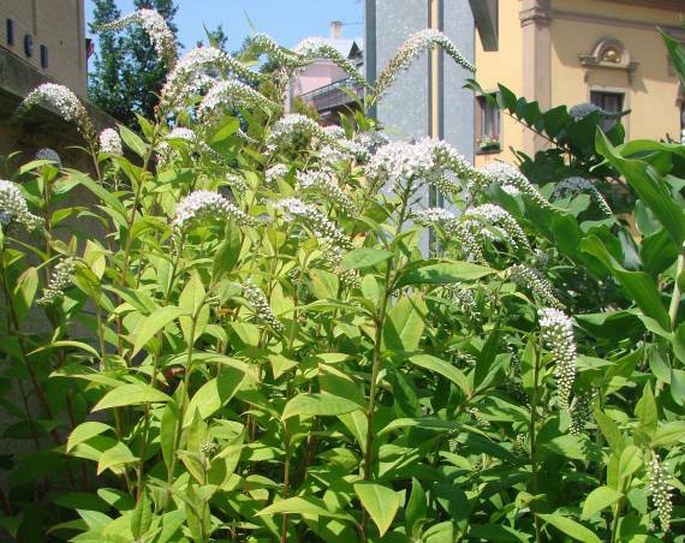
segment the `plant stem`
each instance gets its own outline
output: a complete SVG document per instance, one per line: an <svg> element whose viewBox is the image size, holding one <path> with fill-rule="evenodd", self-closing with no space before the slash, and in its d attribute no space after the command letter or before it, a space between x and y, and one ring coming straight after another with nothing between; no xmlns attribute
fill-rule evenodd
<svg viewBox="0 0 685 543"><path fill-rule="evenodd" d="M671 328L675 329L681 298L681 292L678 280L685 267L685 243L683 243L677 261L676 270L672 295L669 310L669 315L671 323Z"/></svg>
<svg viewBox="0 0 685 543"><path fill-rule="evenodd" d="M538 386L540 365L541 353L540 349L536 345L534 356L534 376L533 389L531 399L531 407L529 427L530 439L531 480L533 495L537 498L538 492L538 472L536 434L538 394ZM534 520L536 539L537 543L543 542L542 537L539 519L535 511L531 509Z"/></svg>

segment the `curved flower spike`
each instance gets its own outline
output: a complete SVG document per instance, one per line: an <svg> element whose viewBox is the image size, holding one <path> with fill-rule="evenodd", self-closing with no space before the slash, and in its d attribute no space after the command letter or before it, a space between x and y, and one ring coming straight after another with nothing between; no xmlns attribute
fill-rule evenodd
<svg viewBox="0 0 685 543"><path fill-rule="evenodd" d="M19 117L23 115L34 106L40 104L47 104L54 108L63 120L74 123L81 134L87 141L92 142L94 138L95 132L92 122L86 109L75 93L68 88L62 85L51 83L44 83L32 90L24 99L15 113L15 117Z"/></svg>
<svg viewBox="0 0 685 543"><path fill-rule="evenodd" d="M120 30L134 24L140 24L148 34L158 57L172 67L174 66L177 60L177 51L175 38L165 20L157 11L150 9L140 9L121 18L112 22L100 25L95 29L98 31L111 31Z"/></svg>
<svg viewBox="0 0 685 543"><path fill-rule="evenodd" d="M434 46L438 45L458 64L469 71L475 72L475 66L460 53L452 41L441 32L434 29L425 29L411 35L398 49L378 77L376 83L376 99L379 100L389 89L400 73L409 68L422 52Z"/></svg>
<svg viewBox="0 0 685 543"><path fill-rule="evenodd" d="M4 180L0 180L0 228L14 223L21 224L27 231L31 231L43 225L43 219L29 212L26 201L18 185L10 181Z"/></svg>

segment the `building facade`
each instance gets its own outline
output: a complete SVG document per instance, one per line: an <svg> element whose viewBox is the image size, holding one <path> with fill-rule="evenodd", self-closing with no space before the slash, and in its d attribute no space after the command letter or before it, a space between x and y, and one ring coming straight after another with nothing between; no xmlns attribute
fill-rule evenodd
<svg viewBox="0 0 685 543"><path fill-rule="evenodd" d="M542 111L561 105L570 106L590 102L610 111L630 110L630 114L622 118L627 138L679 139L681 131L682 91L657 28L662 28L680 40L685 37L680 17L685 13L685 3L681 0L504 0L499 2L499 50L487 51L477 43L475 53L478 81L485 92L496 92L500 82L517 94L538 102ZM476 164L481 165L491 160L514 159L509 148L520 149L530 155L544 147L545 142L534 137L533 133L509 117L499 115L482 98L476 97Z"/></svg>
<svg viewBox="0 0 685 543"><path fill-rule="evenodd" d="M2 50L25 62L37 71L49 78L67 86L82 97L87 95L87 78L84 4L84 0L2 0L0 12L3 18L4 34L0 42Z"/></svg>
<svg viewBox="0 0 685 543"><path fill-rule="evenodd" d="M426 54L407 71L399 77L390 91L376 107L373 114L389 133L406 138L429 136L444 139L456 147L466 158L472 158L474 151L474 106L472 92L462 88L466 78L473 76L437 50ZM440 29L469 61L474 61L476 34L476 15L483 10L472 10L472 3L481 8L491 3L486 0L471 3L467 0L365 0L365 68L367 80L374 81L399 46L413 33L428 28ZM480 32L482 40L485 34Z"/></svg>
<svg viewBox="0 0 685 543"><path fill-rule="evenodd" d="M324 124L339 124L339 115L358 108L356 99L364 99L364 88L330 59L321 58L315 60L295 75L289 86L287 110L292 111L295 107L295 100L300 100L316 108ZM343 23L339 21L331 21L330 37L324 39L326 43L334 48L361 71L363 64L363 47L361 38L344 38L342 34L343 30ZM304 41L294 47L295 52L299 50Z"/></svg>

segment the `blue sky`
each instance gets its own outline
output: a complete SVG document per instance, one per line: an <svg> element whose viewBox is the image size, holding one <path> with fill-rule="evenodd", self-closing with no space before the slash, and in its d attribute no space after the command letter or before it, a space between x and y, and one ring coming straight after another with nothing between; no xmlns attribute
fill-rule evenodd
<svg viewBox="0 0 685 543"><path fill-rule="evenodd" d="M233 51L238 49L246 36L252 32L248 18L258 32L266 32L284 46L291 47L302 39L311 36L328 36L330 21L339 20L347 24L343 28L343 37L357 37L362 35L362 16L363 2L359 0L175 0L179 8L175 20L179 30L179 39L186 49L194 47L197 41L205 38L203 25L212 30L220 23L228 37L228 50ZM133 0L117 0L117 4L123 15L133 11ZM90 22L93 7L91 0L86 0L87 18Z"/></svg>

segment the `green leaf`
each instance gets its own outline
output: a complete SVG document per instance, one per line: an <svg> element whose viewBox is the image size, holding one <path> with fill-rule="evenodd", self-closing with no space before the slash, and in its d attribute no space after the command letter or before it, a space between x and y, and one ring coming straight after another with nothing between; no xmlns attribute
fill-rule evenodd
<svg viewBox="0 0 685 543"><path fill-rule="evenodd" d="M233 271L237 262L238 262L242 246L242 241L239 229L233 220L229 220L226 227L224 240L218 248L213 261L212 276L214 284L218 282L221 278Z"/></svg>
<svg viewBox="0 0 685 543"><path fill-rule="evenodd" d="M496 372L499 368L495 367L493 372L493 367L497 358L500 337L498 329L495 329L489 336L479 355L474 372L474 388L477 390L488 385L492 377L491 373Z"/></svg>
<svg viewBox="0 0 685 543"><path fill-rule="evenodd" d="M354 483L354 490L363 506L378 528L381 537L385 534L390 527L395 516L401 504L401 499L399 493L389 488L374 483L366 482Z"/></svg>
<svg viewBox="0 0 685 543"><path fill-rule="evenodd" d="M629 445L621 453L619 461L619 469L618 474L620 479L626 479L643 466L643 453L639 448L633 445Z"/></svg>
<svg viewBox="0 0 685 543"><path fill-rule="evenodd" d="M600 260L621 284L631 299L635 301L644 314L654 319L665 329L670 329L670 319L667 311L662 302L659 290L651 277L643 272L626 271L609 252L600 239L594 235L590 235L581 241L581 251L588 253Z"/></svg>
<svg viewBox="0 0 685 543"><path fill-rule="evenodd" d="M150 316L141 319L133 334L134 346L130 357L133 357L159 332L170 323L180 316L188 315L188 311L175 306L166 306L155 310Z"/></svg>
<svg viewBox="0 0 685 543"><path fill-rule="evenodd" d="M123 125L118 125L120 135L122 140L126 145L130 149L141 158L145 157L147 150L147 146L141 138L130 129Z"/></svg>
<svg viewBox="0 0 685 543"><path fill-rule="evenodd" d="M576 540L586 543L601 543L601 540L589 529L576 521L556 513L554 514L538 514L539 518L552 525L567 535Z"/></svg>
<svg viewBox="0 0 685 543"><path fill-rule="evenodd" d="M593 416L602 434L616 456L620 456L625 447L625 441L617 425L604 413L598 409L593 410Z"/></svg>
<svg viewBox="0 0 685 543"><path fill-rule="evenodd" d="M131 516L130 526L133 537L137 541L141 541L141 536L147 533L150 528L153 516L151 506L151 502L146 491L143 490L134 510Z"/></svg>
<svg viewBox="0 0 685 543"><path fill-rule="evenodd" d="M97 411L116 407L131 406L146 403L162 403L171 401L171 398L163 392L148 385L142 384L125 384L110 391L93 407L93 411Z"/></svg>
<svg viewBox="0 0 685 543"><path fill-rule="evenodd" d="M284 409L282 416L283 420L296 416L304 417L323 416L335 416L345 414L361 408L356 402L341 397L326 393L318 393L310 394L302 393L289 400Z"/></svg>
<svg viewBox="0 0 685 543"><path fill-rule="evenodd" d="M420 525L421 521L428 518L428 507L425 490L422 487L420 483L416 478L412 478L412 488L410 496L405 509L405 526L407 534L413 534L415 526Z"/></svg>
<svg viewBox="0 0 685 543"><path fill-rule="evenodd" d="M651 384L647 382L644 388L642 397L638 402L635 409L635 416L639 419L638 430L643 433L650 439L656 431L658 426L658 411L655 398L652 391Z"/></svg>
<svg viewBox="0 0 685 543"><path fill-rule="evenodd" d="M135 457L127 446L124 443L120 442L113 447L104 452L100 458L98 463L97 474L99 475L105 471L105 470L120 466L123 464L133 463L138 461L139 459Z"/></svg>
<svg viewBox="0 0 685 543"><path fill-rule="evenodd" d="M206 292L199 273L193 272L191 276L180 296L178 304L180 309L186 312L187 315L179 316L179 323L188 349L192 349L194 344L204 331L208 323L210 315L209 306L205 304Z"/></svg>
<svg viewBox="0 0 685 543"><path fill-rule="evenodd" d="M277 514L299 514L309 517L321 517L352 521L352 516L342 512L335 512L328 509L325 503L321 500L312 496L304 497L297 496L278 501L255 514L258 516L271 516Z"/></svg>
<svg viewBox="0 0 685 543"><path fill-rule="evenodd" d="M226 366L221 369L221 374L205 383L193 396L187 408L184 426L187 425L192 418L192 414L196 409L202 419L206 419L213 414L229 401L239 389L245 378L245 374L237 368Z"/></svg>
<svg viewBox="0 0 685 543"><path fill-rule="evenodd" d="M93 421L86 421L86 422L79 424L71 433L67 441L66 450L68 452L79 444L89 440L90 438L103 433L112 429L109 425L101 422Z"/></svg>
<svg viewBox="0 0 685 543"><path fill-rule="evenodd" d="M685 85L685 47L677 40L670 36L667 32L660 28L658 29L666 46L671 59L682 84Z"/></svg>
<svg viewBox="0 0 685 543"><path fill-rule="evenodd" d="M415 351L419 345L425 325L424 319L427 312L427 307L419 295L413 296L402 296L397 304L389 311L383 327L383 348L398 351Z"/></svg>
<svg viewBox="0 0 685 543"><path fill-rule="evenodd" d="M77 341L69 340L59 340L50 343L47 345L29 353L30 355L36 353L46 350L57 348L67 348L71 347L83 350L94 356L98 359L100 357L99 353L91 346L85 343Z"/></svg>
<svg viewBox="0 0 685 543"><path fill-rule="evenodd" d="M13 293L13 303L16 317L19 322L23 321L28 314L36 294L39 282L38 273L35 267L29 267L21 276L17 282L16 286Z"/></svg>
<svg viewBox="0 0 685 543"><path fill-rule="evenodd" d="M408 285L423 284L439 285L465 281L474 281L486 276L496 273L496 270L468 262L443 262L445 263L431 264L415 269L411 269L401 274L395 285L398 289Z"/></svg>
<svg viewBox="0 0 685 543"><path fill-rule="evenodd" d="M371 267L388 260L395 256L392 252L381 249L363 247L361 248L353 249L344 256L341 263L341 269L344 271L352 269L361 269Z"/></svg>
<svg viewBox="0 0 685 543"><path fill-rule="evenodd" d="M650 165L640 160L624 159L611 144L599 128L596 135L596 142L597 150L621 173L649 207L655 216L666 229L677 247L680 247L685 239L685 213L682 207L675 201L663 180Z"/></svg>
<svg viewBox="0 0 685 543"><path fill-rule="evenodd" d="M446 361L428 354L421 354L410 357L409 361L415 365L439 374L446 378L456 385L466 395L471 394L471 386L467 378L460 369Z"/></svg>
<svg viewBox="0 0 685 543"><path fill-rule="evenodd" d="M610 506L623 497L624 494L606 486L601 486L594 489L587 497L583 505L581 517L581 520L587 520L604 509Z"/></svg>

